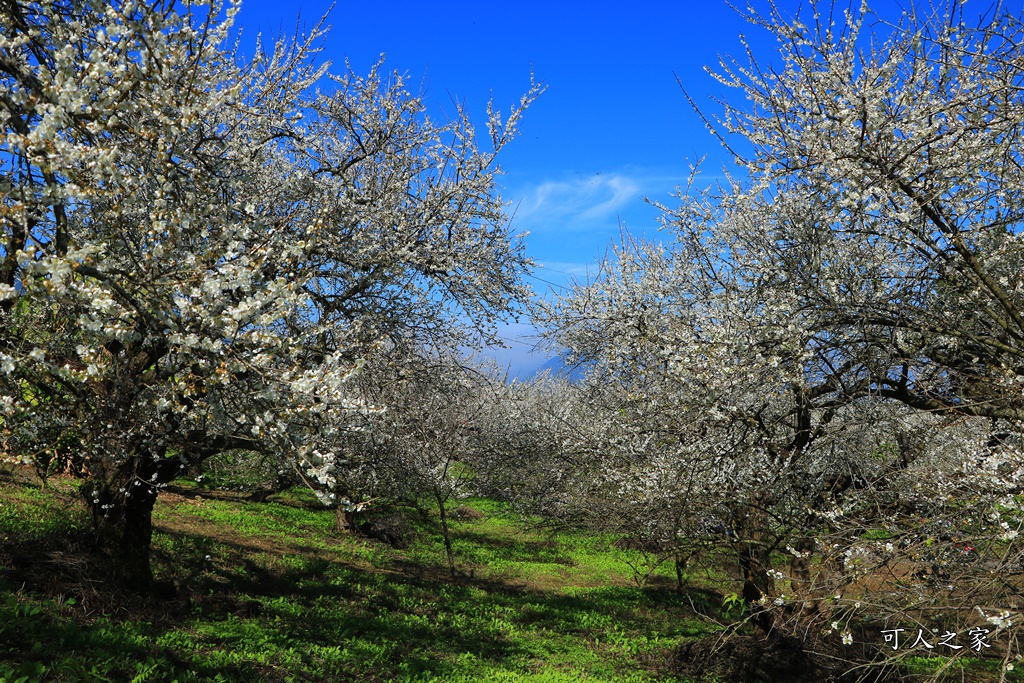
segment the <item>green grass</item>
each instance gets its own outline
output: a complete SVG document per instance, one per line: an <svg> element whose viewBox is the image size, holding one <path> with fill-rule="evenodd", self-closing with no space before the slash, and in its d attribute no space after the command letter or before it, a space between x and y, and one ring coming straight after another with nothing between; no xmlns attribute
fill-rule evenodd
<svg viewBox="0 0 1024 683"><path fill-rule="evenodd" d="M493 501L467 501L486 515L483 519L453 523L455 551L461 577L453 581L448 576L437 520L411 513L413 541L404 551L361 538L332 534L333 512L316 507L304 493L296 492L262 504L229 499L196 498L197 490L162 497L155 512L154 563L156 578L180 584L178 596L164 604L129 606L122 611L103 609L86 592L71 598L0 585L0 670L0 681L292 681L453 681L552 682L581 680L632 683L674 680L665 667L672 651L683 641L710 633L715 627L692 613L688 603L664 588L638 589L622 553L611 548L612 538L578 533L552 534L532 528ZM4 531L28 539L28 526L42 524L37 534L73 531L86 519L76 512L59 522L49 519L74 502L28 486L5 483L2 488Z"/></svg>
<svg viewBox="0 0 1024 683"><path fill-rule="evenodd" d="M75 534L89 528L90 519L75 486L57 481L46 488L33 484L12 485L0 483L3 490L0 496L0 543L29 544L53 537Z"/></svg>
<svg viewBox="0 0 1024 683"><path fill-rule="evenodd" d="M0 481L0 639L0 683L39 681L363 681L556 683L574 681L634 683L672 682L670 657L683 643L713 633L719 626L693 612L694 605L713 615L721 609L701 590L679 597L671 564L658 567L640 587L633 571L645 559L636 551L616 549L614 535L541 529L536 520L518 518L500 503L487 500L460 501L483 513L481 520L452 522L459 577L449 575L436 514L406 509L410 544L401 551L376 541L333 533L334 512L321 508L307 491L295 490L258 504L234 494L215 494L183 483L162 495L154 514L153 564L157 580L178 585L177 596L164 601L140 600L92 583L77 563L85 555L69 539L88 537L88 514L73 485L55 481L48 487ZM959 680L998 680L995 662L963 659L947 670ZM902 660L903 669L926 678L946 662L937 657ZM706 586L725 592L737 590L726 575L707 575Z"/></svg>
<svg viewBox="0 0 1024 683"><path fill-rule="evenodd" d="M939 656L909 656L900 659L901 667L909 674L916 675L924 679L946 681L981 680L1003 680L1009 683L1019 683L1024 681L1024 673L1018 661L1013 663L1018 665L1011 670L1003 671L1003 661L966 656L953 659Z"/></svg>

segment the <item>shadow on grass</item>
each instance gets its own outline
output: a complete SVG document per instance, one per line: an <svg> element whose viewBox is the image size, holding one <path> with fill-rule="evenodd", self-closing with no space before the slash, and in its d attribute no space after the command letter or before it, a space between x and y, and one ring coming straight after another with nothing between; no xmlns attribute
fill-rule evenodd
<svg viewBox="0 0 1024 683"><path fill-rule="evenodd" d="M335 549L303 543L300 530L291 538L263 541L231 534L207 535L205 531L158 529L153 554L156 577L177 587L175 596L162 601L128 595L100 575L89 575L81 546L66 548L60 555L29 556L27 548L8 547L25 583L17 595L0 583L0 679L28 675L27 680L126 680L145 675L149 680L222 681L344 680L381 681L427 674L443 678L499 668L527 671L544 665L548 656L577 648L582 657L604 657L610 630L646 635L654 630L688 636L701 630L678 595L620 587L582 590L571 594L530 589L501 579L461 577L450 581L441 565L408 562L400 571L359 566L336 554ZM496 538L462 528L459 538L516 561L557 562L561 556L554 542ZM636 667L638 663L620 655L624 672Z"/></svg>
<svg viewBox="0 0 1024 683"><path fill-rule="evenodd" d="M471 543L475 545L491 549L499 558L516 562L558 564L570 566L575 564L573 559L560 550L557 542L553 540L536 541L517 538L499 538L492 535L464 528L460 528L453 533L454 540Z"/></svg>
<svg viewBox="0 0 1024 683"><path fill-rule="evenodd" d="M437 566L435 577L367 569L335 562L315 567L269 568L250 561L244 564L244 574L232 576L231 587L240 594L258 597L262 610L256 619L281 625L280 631L289 635L275 645L282 648L295 641L328 648L339 644L379 655L371 668L395 674L400 664L404 674L429 672L437 676L454 673L454 663L467 656L493 665L544 661L533 638L554 633L593 647L608 636L610 629L647 635L652 628L674 628L677 634L700 635L708 630L707 625L687 623L688 611L679 595L621 587L587 590L578 594L539 591L501 580L462 578L455 582L442 578L444 569ZM388 652L375 652L382 645Z"/></svg>
<svg viewBox="0 0 1024 683"><path fill-rule="evenodd" d="M267 493L265 497L257 500L253 498L253 493L208 488L197 486L188 486L180 484L169 484L160 491L187 499L199 499L213 501L243 503L264 503L271 502L288 507L305 510L321 511L329 508L312 497L307 499L301 496L294 495L291 491Z"/></svg>

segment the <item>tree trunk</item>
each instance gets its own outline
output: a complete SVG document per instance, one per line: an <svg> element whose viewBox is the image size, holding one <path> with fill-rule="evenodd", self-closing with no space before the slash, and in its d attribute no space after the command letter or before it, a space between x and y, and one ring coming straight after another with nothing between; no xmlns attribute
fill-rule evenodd
<svg viewBox="0 0 1024 683"><path fill-rule="evenodd" d="M762 605L761 601L764 596L770 595L774 586L774 582L766 570L767 558L762 548L757 542L742 542L739 552L739 564L744 582L742 595L750 612L752 622L765 637L771 632L774 622L771 612Z"/></svg>
<svg viewBox="0 0 1024 683"><path fill-rule="evenodd" d="M444 499L439 492L435 491L435 495L439 510L444 542L450 573L453 579L456 578L456 571L450 531Z"/></svg>
<svg viewBox="0 0 1024 683"><path fill-rule="evenodd" d="M335 528L335 532L340 533L351 533L355 528L355 513L345 509L343 505L338 505L336 509Z"/></svg>
<svg viewBox="0 0 1024 683"><path fill-rule="evenodd" d="M790 563L790 581L793 585L794 592L800 596L806 595L811 586L811 554L814 550L814 540L802 537L794 542L794 550L801 554L798 558L795 554Z"/></svg>
<svg viewBox="0 0 1024 683"><path fill-rule="evenodd" d="M767 496L758 496L748 504L741 504L736 509L733 525L734 529L738 563L741 577L744 582L742 596L750 613L750 620L765 638L770 634L774 625L774 618L771 611L764 605L763 599L774 592L774 581L768 571L770 567L770 548L766 546L765 541L769 536L766 515L764 511L768 506Z"/></svg>
<svg viewBox="0 0 1024 683"><path fill-rule="evenodd" d="M96 477L83 483L81 490L90 508L98 548L111 560L115 577L119 584L131 590L145 593L151 590L153 582L150 554L152 535L152 513L158 492L158 485L171 481L181 469L180 461L161 458L135 456L103 477Z"/></svg>
<svg viewBox="0 0 1024 683"><path fill-rule="evenodd" d="M686 582L686 570L688 563L688 557L684 556L681 552L677 551L674 556L674 562L677 581L677 592L681 595L683 594Z"/></svg>
<svg viewBox="0 0 1024 683"><path fill-rule="evenodd" d="M156 489L148 484L133 485L129 482L129 488L108 486L102 487L95 482L88 482L84 490L89 500L99 549L111 559L117 579L131 589L146 593L152 585L152 572L150 562L150 547L152 535L152 512L157 495Z"/></svg>

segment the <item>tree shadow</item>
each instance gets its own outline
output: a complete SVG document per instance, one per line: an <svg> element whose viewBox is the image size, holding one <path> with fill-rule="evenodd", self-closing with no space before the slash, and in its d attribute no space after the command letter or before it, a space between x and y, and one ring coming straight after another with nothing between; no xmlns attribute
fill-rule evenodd
<svg viewBox="0 0 1024 683"><path fill-rule="evenodd" d="M537 541L512 538L497 538L491 535L462 528L455 530L452 537L456 540L463 540L479 546L488 547L505 556L518 562L556 564L571 566L575 564L574 560L569 556L561 551L557 543L552 540Z"/></svg>
<svg viewBox="0 0 1024 683"><path fill-rule="evenodd" d="M259 539L157 528L153 556L157 578L175 588L161 599L130 594L111 582L101 567L87 565L92 557L84 546L66 546L59 555L21 553L23 593L5 610L3 632L10 642L0 654L0 661L37 663L49 672L84 666L90 661L109 662L112 668L96 675L116 680L134 678L136 663L154 660L154 679L282 680L288 676L309 680L382 680L428 673L441 678L459 672L458 663L467 657L492 665L517 667L536 659L535 646L523 632L574 634L585 642L600 643L609 625L644 633L648 623L619 599L627 594L660 609L667 597L655 591L620 587L597 593L574 595L531 588L512 580L464 575L453 581L442 566L410 562L379 568L352 562L326 548L299 541L277 548ZM500 547L503 556L523 552L538 561L551 562L558 549L544 542L506 542L482 534L461 531L468 541ZM322 665L302 654L303 673L281 664L267 664L267 653L308 652L332 663L332 674L310 674ZM684 607L679 602L666 606L684 618ZM37 612L17 605L44 605ZM78 604L68 607L67 597L74 596Z"/></svg>

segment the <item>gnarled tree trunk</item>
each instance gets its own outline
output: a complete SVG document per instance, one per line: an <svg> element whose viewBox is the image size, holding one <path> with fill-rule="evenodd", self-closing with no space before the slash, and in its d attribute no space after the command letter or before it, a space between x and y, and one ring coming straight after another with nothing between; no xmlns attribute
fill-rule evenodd
<svg viewBox="0 0 1024 683"><path fill-rule="evenodd" d="M771 548L769 544L768 521L763 509L767 507L765 499L756 499L750 503L739 507L734 518L734 527L737 538L737 560L743 582L742 596L750 612L750 620L765 637L770 633L774 625L774 619L771 612L763 605L763 598L772 594L774 590L774 581L769 573Z"/></svg>
<svg viewBox="0 0 1024 683"><path fill-rule="evenodd" d="M335 533L352 533L356 528L355 512L350 510L344 505L339 505L336 507L335 528Z"/></svg>
<svg viewBox="0 0 1024 683"><path fill-rule="evenodd" d="M111 560L114 574L124 587L147 593L152 587L153 579L150 557L152 534L152 513L160 485L171 481L181 469L180 460L157 457L133 456L118 467L113 467L85 482L81 490L91 510L98 549Z"/></svg>

